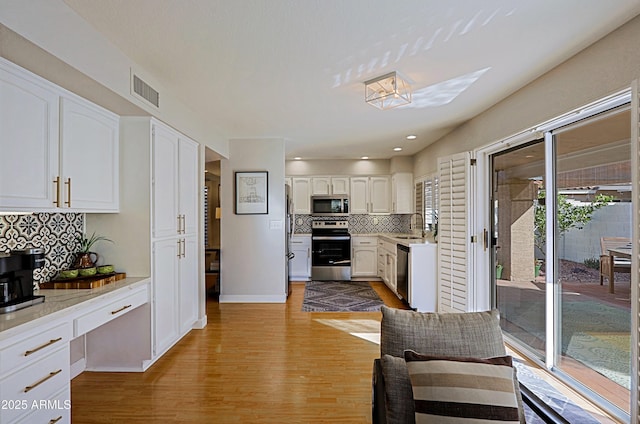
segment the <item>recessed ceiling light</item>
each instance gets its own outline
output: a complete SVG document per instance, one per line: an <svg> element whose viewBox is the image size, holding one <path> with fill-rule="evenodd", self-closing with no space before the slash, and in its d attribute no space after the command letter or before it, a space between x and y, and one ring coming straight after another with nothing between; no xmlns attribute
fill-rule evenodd
<svg viewBox="0 0 640 424"><path fill-rule="evenodd" d="M402 147L396 147L392 150L399 152L397 151L402 151Z"/></svg>
<svg viewBox="0 0 640 424"><path fill-rule="evenodd" d="M294 160L301 160L301 157L294 157Z"/></svg>
<svg viewBox="0 0 640 424"><path fill-rule="evenodd" d="M407 135L406 138L406 139L411 140L413 140L417 138L417 136L412 134L411 135Z"/></svg>
<svg viewBox="0 0 640 424"><path fill-rule="evenodd" d="M361 159L363 160L367 160L370 158L367 156L362 156Z"/></svg>

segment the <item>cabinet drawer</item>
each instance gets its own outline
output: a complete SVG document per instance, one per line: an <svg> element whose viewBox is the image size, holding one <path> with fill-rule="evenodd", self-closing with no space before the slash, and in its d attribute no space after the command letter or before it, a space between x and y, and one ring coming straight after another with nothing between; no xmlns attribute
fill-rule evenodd
<svg viewBox="0 0 640 424"><path fill-rule="evenodd" d="M352 237L352 246L377 247L377 243L376 238L372 237Z"/></svg>
<svg viewBox="0 0 640 424"><path fill-rule="evenodd" d="M55 396L51 399L39 400L35 404L29 405L31 413L17 421L16 424L31 424L35 423L50 424L67 424L71 423L71 400L69 386Z"/></svg>
<svg viewBox="0 0 640 424"><path fill-rule="evenodd" d="M74 336L77 337L90 331L148 302L148 292L146 286L138 289L118 298L103 306L99 306L98 309L79 317L74 320Z"/></svg>
<svg viewBox="0 0 640 424"><path fill-rule="evenodd" d="M69 323L64 323L44 331L33 336L28 337L17 342L0 351L0 375L27 365L32 362L39 360L53 351L68 343L71 338L71 327Z"/></svg>
<svg viewBox="0 0 640 424"><path fill-rule="evenodd" d="M0 399L6 402L13 402L3 409L0 409L0 422L9 422L33 410L34 400L38 406L41 400L51 399L53 395L64 390L68 390L70 380L69 367L70 356L68 342L63 348L57 351L0 381Z"/></svg>

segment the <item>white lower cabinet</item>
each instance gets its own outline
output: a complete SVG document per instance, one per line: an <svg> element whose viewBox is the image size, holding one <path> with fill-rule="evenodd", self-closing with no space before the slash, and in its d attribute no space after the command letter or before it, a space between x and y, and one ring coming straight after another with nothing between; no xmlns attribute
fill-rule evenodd
<svg viewBox="0 0 640 424"><path fill-rule="evenodd" d="M294 281L308 281L311 277L311 235L295 235L291 238L289 250L295 255L289 262L289 280Z"/></svg>
<svg viewBox="0 0 640 424"><path fill-rule="evenodd" d="M179 300L180 334L184 334L191 330L198 317L198 275L197 256L198 252L197 239L196 236L182 238L182 250L181 257L179 261Z"/></svg>
<svg viewBox="0 0 640 424"><path fill-rule="evenodd" d="M377 275L377 237L353 236L351 240L352 244L352 268L351 273L352 277L373 277Z"/></svg>
<svg viewBox="0 0 640 424"><path fill-rule="evenodd" d="M175 343L183 335L192 329L198 315L198 287L197 260L197 237L174 238L153 242L153 274L154 356L160 355Z"/></svg>
<svg viewBox="0 0 640 424"><path fill-rule="evenodd" d="M397 259L396 244L392 242L379 238L378 241L378 275L393 292L397 294Z"/></svg>
<svg viewBox="0 0 640 424"><path fill-rule="evenodd" d="M55 399L70 401L70 384L69 341L71 337L71 323L57 323L45 329L34 330L21 337L11 338L0 344L0 361L3 365L0 377L0 423L32 422L31 417L41 415L53 420L62 417L58 422L69 422L70 408L64 409L65 402L59 409L55 403Z"/></svg>
<svg viewBox="0 0 640 424"><path fill-rule="evenodd" d="M169 239L153 243L153 312L154 316L153 325L153 334L154 356L158 356L172 345L179 335L178 309L178 285L179 271L178 256L181 251L181 239Z"/></svg>

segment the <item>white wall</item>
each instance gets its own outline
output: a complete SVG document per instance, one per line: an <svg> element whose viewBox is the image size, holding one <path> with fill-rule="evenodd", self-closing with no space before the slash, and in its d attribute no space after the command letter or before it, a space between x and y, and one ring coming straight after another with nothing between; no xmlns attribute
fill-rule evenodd
<svg viewBox="0 0 640 424"><path fill-rule="evenodd" d="M284 139L262 140L231 140L229 146L229 160L221 160L221 287L220 302L286 302L285 257L286 252L285 239L285 204L284 181L285 173ZM268 171L268 215L234 215L234 175L235 171Z"/></svg>
<svg viewBox="0 0 640 424"><path fill-rule="evenodd" d="M586 259L599 258L601 252L600 237L624 237L631 238L632 230L632 203L628 202L611 204L594 212L591 220L581 229L574 229L567 231L559 241L559 250L558 254L559 258L565 259L581 263Z"/></svg>
<svg viewBox="0 0 640 424"><path fill-rule="evenodd" d="M165 86L119 50L78 15L61 0L31 0L27 1L0 1L0 22L10 29L33 43L44 51L63 61L118 95L197 141L210 147L221 155L226 156L228 149L228 141L219 136L216 129L207 124L208 120L182 102L176 94L170 91L170 86ZM130 94L130 80L131 68L161 93L161 106L159 110L139 100ZM39 68L29 70L57 83L65 79L55 72L63 72L59 66L48 66L51 58L34 49L30 54L39 56L35 59L29 58L20 66ZM20 57L23 53L7 51L14 45L5 45L2 54L7 57ZM77 92L77 87L72 87L61 84L64 88ZM99 99L90 99L100 104Z"/></svg>
<svg viewBox="0 0 640 424"><path fill-rule="evenodd" d="M345 159L343 160L295 160L286 162L286 176L293 176L316 175L345 175L349 176L354 175L362 175L366 176L373 175L390 175L390 160L351 160Z"/></svg>
<svg viewBox="0 0 640 424"><path fill-rule="evenodd" d="M447 135L418 153L414 158L414 176L426 175L435 172L437 158L481 147L512 135L582 106L629 87L632 80L640 77L640 50L637 45L640 38L640 17L636 17L621 27L576 55L567 61L459 127Z"/></svg>

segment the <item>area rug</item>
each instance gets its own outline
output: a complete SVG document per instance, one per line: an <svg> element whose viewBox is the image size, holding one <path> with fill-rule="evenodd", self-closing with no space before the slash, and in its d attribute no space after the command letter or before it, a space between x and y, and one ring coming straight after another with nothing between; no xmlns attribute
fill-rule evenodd
<svg viewBox="0 0 640 424"><path fill-rule="evenodd" d="M365 312L378 311L384 303L367 282L339 281L311 281L306 283L305 288L304 299L302 307L302 312Z"/></svg>

